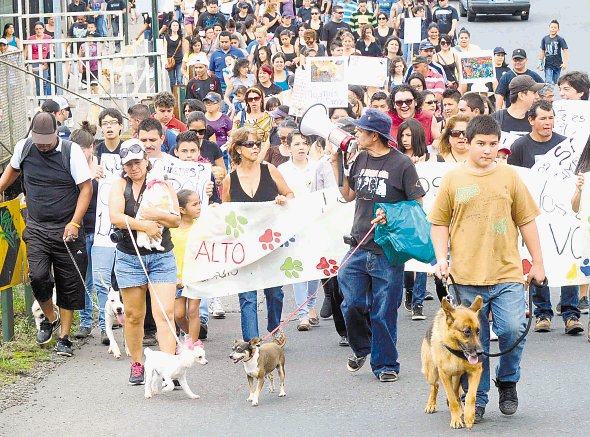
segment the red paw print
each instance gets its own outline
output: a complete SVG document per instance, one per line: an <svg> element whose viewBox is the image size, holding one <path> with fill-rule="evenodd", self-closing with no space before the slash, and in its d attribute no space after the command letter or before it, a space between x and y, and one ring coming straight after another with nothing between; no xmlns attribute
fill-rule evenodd
<svg viewBox="0 0 590 437"><path fill-rule="evenodd" d="M522 260L523 273L524 275L528 275L532 267L532 265L529 260L525 259Z"/></svg>
<svg viewBox="0 0 590 437"><path fill-rule="evenodd" d="M329 276L336 274L339 268L337 264L337 261L332 259L327 260L325 257L321 257L320 262L315 266L319 270L323 270L324 275Z"/></svg>
<svg viewBox="0 0 590 437"><path fill-rule="evenodd" d="M281 235L279 232L274 232L270 229L266 229L266 231L259 237L259 241L263 244L262 245L263 250L273 250L276 244L280 243L280 239Z"/></svg>

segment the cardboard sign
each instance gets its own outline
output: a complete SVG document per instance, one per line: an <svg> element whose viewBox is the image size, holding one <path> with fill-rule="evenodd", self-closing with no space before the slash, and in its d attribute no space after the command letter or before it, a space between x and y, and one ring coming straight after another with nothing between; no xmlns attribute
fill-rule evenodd
<svg viewBox="0 0 590 437"><path fill-rule="evenodd" d="M421 29L422 19L419 17L408 17L403 19L404 27L404 44L408 44L417 43L421 42L422 38Z"/></svg>
<svg viewBox="0 0 590 437"><path fill-rule="evenodd" d="M20 199L14 199L0 204L0 291L17 285L22 283L24 278L28 273L28 264L26 261L26 250L22 235L25 225L21 212L20 203Z"/></svg>

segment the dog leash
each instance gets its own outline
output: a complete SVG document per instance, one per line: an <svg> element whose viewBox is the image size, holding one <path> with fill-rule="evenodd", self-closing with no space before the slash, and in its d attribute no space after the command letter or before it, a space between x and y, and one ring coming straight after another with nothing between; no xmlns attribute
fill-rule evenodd
<svg viewBox="0 0 590 437"><path fill-rule="evenodd" d="M513 351L524 339L529 333L532 322L532 315L529 316L525 330L512 346L505 350L497 353L481 352L481 355L489 357L499 357L507 354ZM548 280L546 277L540 284L536 279L532 279L529 285L529 293L528 299L529 309L531 309L533 304L532 301L532 294L530 287L532 286L540 288L548 285ZM455 297L458 305L462 305L459 290L452 275L449 273L448 277L455 292ZM446 278L442 280L447 290L447 295L445 298L453 305L453 296L448 292L450 288Z"/></svg>
<svg viewBox="0 0 590 437"><path fill-rule="evenodd" d="M275 328L264 337L262 338L262 342L267 340L273 336L275 332L276 332L293 318L298 312L301 309L312 299L316 296L323 286L332 280L336 276L331 276L333 277L328 278L324 285L320 281L320 284L314 293L311 295L284 320ZM377 224L375 222L359 243L342 263L339 268L340 269L343 267L366 240L374 229L376 228Z"/></svg>
<svg viewBox="0 0 590 437"><path fill-rule="evenodd" d="M86 293L89 298L92 305L92 306L100 312L101 308L94 302L92 295L88 289L85 279L81 272L69 247L66 240L64 239L63 241L68 253L71 260L74 265L77 272L81 280L84 287ZM104 281L103 284L104 286Z"/></svg>

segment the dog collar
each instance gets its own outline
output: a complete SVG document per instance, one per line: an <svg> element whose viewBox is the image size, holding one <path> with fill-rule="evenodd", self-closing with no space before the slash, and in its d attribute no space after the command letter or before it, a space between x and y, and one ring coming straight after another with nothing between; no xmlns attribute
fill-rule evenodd
<svg viewBox="0 0 590 437"><path fill-rule="evenodd" d="M462 359L467 361L467 358L463 352L463 351L458 349L454 349L445 344L442 345L449 351L449 352L458 357ZM481 354L480 356L478 353L478 362L482 362Z"/></svg>
<svg viewBox="0 0 590 437"><path fill-rule="evenodd" d="M254 356L254 352L247 360L242 360L242 362L247 362L251 360Z"/></svg>

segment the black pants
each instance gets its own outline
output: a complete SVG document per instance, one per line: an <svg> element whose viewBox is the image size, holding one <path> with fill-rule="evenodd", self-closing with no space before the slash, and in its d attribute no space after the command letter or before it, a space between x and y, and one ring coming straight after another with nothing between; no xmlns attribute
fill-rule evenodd
<svg viewBox="0 0 590 437"><path fill-rule="evenodd" d="M52 298L54 285L56 290L57 304L60 308L68 310L83 310L85 306L85 296L84 285L69 255L63 240L63 229L57 230L38 229L28 225L22 235L26 245L29 268L29 276L33 293L38 302L46 302ZM82 275L86 273L88 261L84 233L81 228L77 239L67 244Z"/></svg>
<svg viewBox="0 0 590 437"><path fill-rule="evenodd" d="M339 290L337 278L335 277L330 280L322 280L325 296L326 299L330 299L332 308L333 320L337 333L341 336L347 336L347 333L343 315L341 309L341 305L343 301L343 298Z"/></svg>

